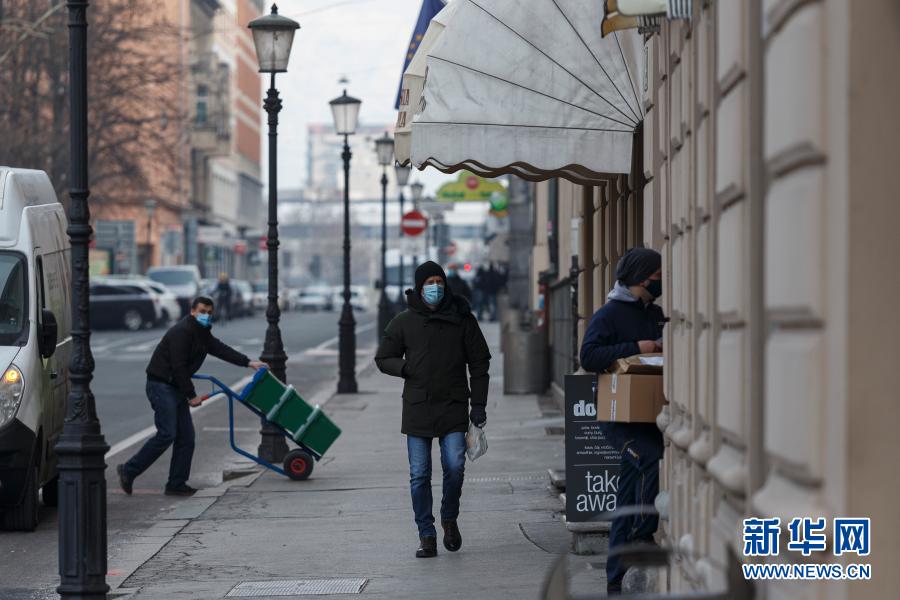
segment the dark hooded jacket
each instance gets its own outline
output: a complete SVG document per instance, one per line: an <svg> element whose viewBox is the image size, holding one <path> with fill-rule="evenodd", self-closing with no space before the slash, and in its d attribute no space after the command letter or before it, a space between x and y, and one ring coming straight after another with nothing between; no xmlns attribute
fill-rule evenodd
<svg viewBox="0 0 900 600"><path fill-rule="evenodd" d="M585 370L599 373L607 370L617 359L639 354L638 340L656 340L662 337L663 329L666 319L661 308L653 303L646 304L629 292L627 286L636 285L650 277L661 265L661 257L655 250L641 248L634 248L627 251L619 260L616 270L617 281L606 302L592 317L585 333L580 353L580 363ZM655 423L608 423L603 427L611 440L621 451L646 464L653 464L662 457L664 448L662 434Z"/></svg>
<svg viewBox="0 0 900 600"><path fill-rule="evenodd" d="M468 427L468 404L486 406L488 392L490 351L467 300L445 289L445 297L434 311L429 308L416 290L406 290L408 308L389 323L379 346L375 360L378 367L383 373L404 378L402 434L424 437L438 437L455 432L465 432Z"/></svg>

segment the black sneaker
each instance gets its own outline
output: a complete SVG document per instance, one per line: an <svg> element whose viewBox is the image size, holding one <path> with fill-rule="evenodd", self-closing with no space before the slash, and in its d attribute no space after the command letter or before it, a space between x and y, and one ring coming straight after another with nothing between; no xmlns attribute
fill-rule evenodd
<svg viewBox="0 0 900 600"><path fill-rule="evenodd" d="M448 551L455 552L461 548L462 542L461 534L457 524L456 520L442 520L442 526L444 531L443 544Z"/></svg>
<svg viewBox="0 0 900 600"><path fill-rule="evenodd" d="M420 546L416 552L416 558L428 558L437 556L437 552L436 537L422 537L420 540Z"/></svg>
<svg viewBox="0 0 900 600"><path fill-rule="evenodd" d="M124 464L119 464L116 468L116 472L117 472L121 489L128 495L132 495L133 485L133 478L128 477L124 470Z"/></svg>
<svg viewBox="0 0 900 600"><path fill-rule="evenodd" d="M172 488L167 486L165 489L165 495L174 496L193 496L198 490L192 487L185 484L183 484L180 486Z"/></svg>

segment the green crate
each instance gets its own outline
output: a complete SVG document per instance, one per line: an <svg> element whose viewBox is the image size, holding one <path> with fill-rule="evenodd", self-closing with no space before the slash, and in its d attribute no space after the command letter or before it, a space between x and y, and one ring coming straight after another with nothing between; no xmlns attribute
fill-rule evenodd
<svg viewBox="0 0 900 600"><path fill-rule="evenodd" d="M340 435L342 431L317 407L312 407L304 401L292 386L287 386L267 371L256 379L248 393L244 397L244 401L258 410L271 422L286 430L295 442L308 448L321 457Z"/></svg>

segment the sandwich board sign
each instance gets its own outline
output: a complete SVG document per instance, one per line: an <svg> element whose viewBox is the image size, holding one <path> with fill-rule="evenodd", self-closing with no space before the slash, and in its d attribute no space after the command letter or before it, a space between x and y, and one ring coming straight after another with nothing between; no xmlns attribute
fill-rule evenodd
<svg viewBox="0 0 900 600"><path fill-rule="evenodd" d="M610 425L597 420L596 397L597 376L589 375L565 375L565 409L566 521L572 523L594 520L599 515L616 510L620 453L609 440L605 429Z"/></svg>

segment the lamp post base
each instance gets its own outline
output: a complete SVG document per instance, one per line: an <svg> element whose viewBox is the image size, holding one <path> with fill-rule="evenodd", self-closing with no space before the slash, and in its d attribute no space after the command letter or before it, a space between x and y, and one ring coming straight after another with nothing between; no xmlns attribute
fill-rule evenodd
<svg viewBox="0 0 900 600"><path fill-rule="evenodd" d="M284 436L282 432L265 421L265 419L261 419L262 425L260 430L261 440L258 449L258 456L263 459L274 464L279 464L283 461L289 450Z"/></svg>
<svg viewBox="0 0 900 600"><path fill-rule="evenodd" d="M351 305L345 300L339 322L339 379L337 389L338 394L354 394L358 392L355 369L356 355L355 320Z"/></svg>
<svg viewBox="0 0 900 600"><path fill-rule="evenodd" d="M274 318L267 328L263 354L259 357L261 361L269 365L272 375L281 381L286 383L286 365L287 357L285 353L278 321L280 314L277 305L270 303L269 312ZM258 449L258 454L262 459L275 464L281 463L288 452L288 446L282 432L262 418L260 431L261 439Z"/></svg>

